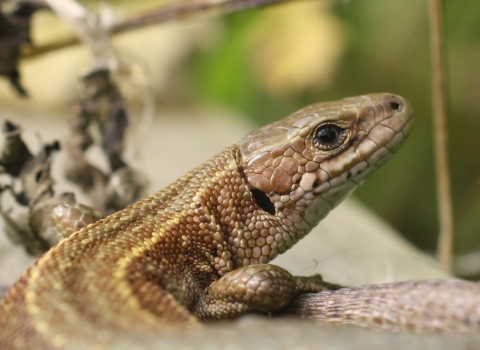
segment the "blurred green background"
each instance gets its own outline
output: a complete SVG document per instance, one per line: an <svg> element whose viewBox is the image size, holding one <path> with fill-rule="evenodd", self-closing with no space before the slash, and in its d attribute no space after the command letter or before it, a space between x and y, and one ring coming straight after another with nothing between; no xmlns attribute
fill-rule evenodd
<svg viewBox="0 0 480 350"><path fill-rule="evenodd" d="M267 123L290 111L312 102L333 99L370 92L388 91L403 95L413 103L416 115L416 126L413 134L404 147L389 165L380 170L372 181L368 181L355 192L355 196L392 224L412 242L431 253L435 250L438 230L433 155L431 92L431 76L428 10L426 1L408 0L404 1L360 0L345 2L335 2L323 12L319 9L316 16L311 4L295 10L291 4L276 22L292 28L286 29L264 21L272 21L273 14L262 11L232 15L225 18L227 33L212 50L200 56L193 64L192 72L200 96L227 104L244 111L259 124ZM446 40L448 54L450 105L448 127L453 204L455 212L455 252L466 252L480 248L480 86L480 2L446 1ZM298 63L291 68L303 74L312 69L303 86L279 79L277 83L287 85L278 87L258 82L259 70L268 70L275 66L275 54L269 56L270 62L262 61L264 66L258 67L258 50L262 50L262 44L251 45L252 33L260 26L269 26L268 37L260 40L283 40L276 36L288 30L296 34L292 47L287 46L288 37L284 39L286 47L277 51L288 55L300 45L306 46L302 53L309 53L308 47L326 41L323 36L331 36L341 48L321 47L316 54L321 55L336 49L338 56L323 69L331 71L326 74L318 71L315 61L297 54ZM297 32L297 24L306 21L339 21L333 24L317 27L313 22L310 31ZM296 20L284 18L290 15L301 17ZM316 81L311 77L316 74L320 77ZM324 60L317 58L324 65Z"/></svg>
<svg viewBox="0 0 480 350"><path fill-rule="evenodd" d="M142 103L141 91L148 91L161 108L181 108L187 106L219 106L237 111L259 126L282 117L307 104L366 93L387 91L405 96L412 102L416 112L416 126L414 132L402 150L369 181L356 191L355 196L392 224L412 242L428 252L434 253L438 230L434 173L430 82L431 76L429 31L427 1L356 0L352 1L295 1L291 4L223 16L189 20L130 32L116 37L114 43L124 59L119 71L126 93L134 104ZM480 144L480 1L446 1L446 40L448 55L450 105L448 127L453 203L455 214L455 252L462 253L480 250ZM24 84L33 97L33 102L19 101L2 80L0 88L0 104L17 106L25 103L47 109L63 108L75 93L76 79L89 64L88 52L77 46L22 61L21 67ZM34 20L34 43L38 45L69 34L68 27L47 13L39 13ZM143 0L138 2L120 1L107 2L119 17L157 6L160 2ZM98 2L85 2L91 9L100 9Z"/></svg>

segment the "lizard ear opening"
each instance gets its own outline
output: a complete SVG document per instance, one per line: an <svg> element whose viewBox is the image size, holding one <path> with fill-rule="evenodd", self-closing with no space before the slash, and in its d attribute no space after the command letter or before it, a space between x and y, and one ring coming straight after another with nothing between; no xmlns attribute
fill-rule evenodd
<svg viewBox="0 0 480 350"><path fill-rule="evenodd" d="M275 208L273 204L266 194L262 191L258 189L252 187L251 191L257 205L263 210L273 215L275 214Z"/></svg>

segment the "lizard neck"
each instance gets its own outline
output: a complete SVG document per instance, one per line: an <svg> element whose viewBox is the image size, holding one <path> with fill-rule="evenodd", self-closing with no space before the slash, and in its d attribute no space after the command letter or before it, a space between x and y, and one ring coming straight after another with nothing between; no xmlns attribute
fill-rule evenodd
<svg viewBox="0 0 480 350"><path fill-rule="evenodd" d="M209 177L204 186L199 186L197 193L193 198L192 205L199 211L205 210L204 215L209 217L211 230L208 238L209 242L207 250L213 265L220 275L239 267L258 264L267 263L291 247L314 227L302 219L302 225L293 225L291 221L292 215L287 213L289 208L285 208L281 211L275 208L271 199L265 194L248 185L242 166L242 158L239 146L235 145L213 158L216 166L207 166L208 169L217 169ZM298 212L305 208L290 208Z"/></svg>
<svg viewBox="0 0 480 350"><path fill-rule="evenodd" d="M289 208L276 209L270 198L265 194L256 190L248 184L247 179L243 171L243 160L238 143L218 154L189 174L172 185L176 190L175 194L169 197L169 207L162 210L160 221L165 223L153 234L158 236L160 246L166 240L183 240L181 258L189 256L203 262L196 265L204 272L215 270L220 276L241 266L267 263L291 247L310 231L312 226L303 220L301 225L291 225L292 214L285 215ZM169 192L168 188L161 192ZM291 208L298 211L303 209ZM175 263L169 260L169 264Z"/></svg>

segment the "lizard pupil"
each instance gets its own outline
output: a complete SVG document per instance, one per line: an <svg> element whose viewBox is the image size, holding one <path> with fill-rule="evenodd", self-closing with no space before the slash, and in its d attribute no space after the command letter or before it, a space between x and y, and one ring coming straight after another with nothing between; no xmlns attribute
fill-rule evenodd
<svg viewBox="0 0 480 350"><path fill-rule="evenodd" d="M340 128L334 125L325 125L321 127L320 127L317 132L316 138L319 143L325 145L330 145L335 144L338 140L341 132Z"/></svg>

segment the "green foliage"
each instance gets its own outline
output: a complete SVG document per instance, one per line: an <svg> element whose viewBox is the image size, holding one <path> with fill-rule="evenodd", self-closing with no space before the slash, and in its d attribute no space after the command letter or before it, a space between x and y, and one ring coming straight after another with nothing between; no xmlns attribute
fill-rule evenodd
<svg viewBox="0 0 480 350"><path fill-rule="evenodd" d="M292 110L301 106L293 97L280 101L271 96L256 83L250 62L251 52L248 51L252 30L261 20L261 10L253 10L244 13L228 15L223 19L225 30L224 35L213 49L205 52L194 59L191 72L196 82L196 98L208 103L220 103L244 112L246 116L251 116L259 126L277 119L286 110Z"/></svg>

